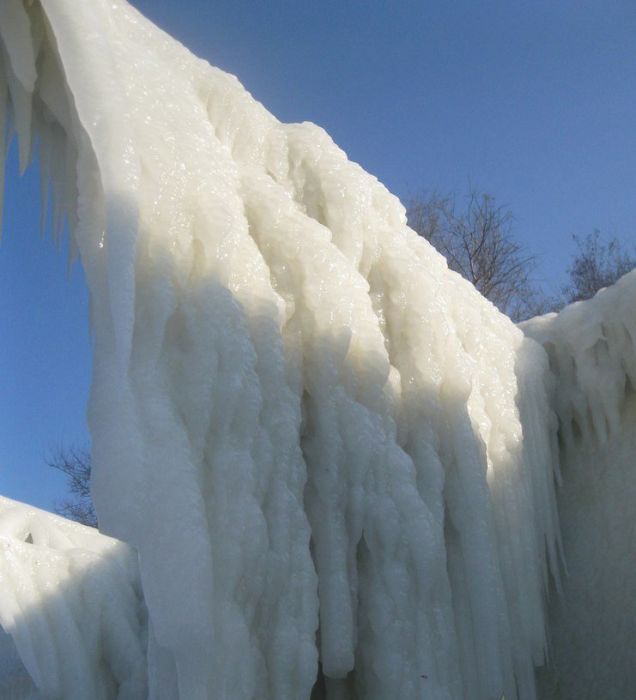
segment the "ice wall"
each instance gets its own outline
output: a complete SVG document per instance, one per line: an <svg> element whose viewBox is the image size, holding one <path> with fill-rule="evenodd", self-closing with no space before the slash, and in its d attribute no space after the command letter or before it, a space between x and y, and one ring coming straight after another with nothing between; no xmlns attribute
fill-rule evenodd
<svg viewBox="0 0 636 700"><path fill-rule="evenodd" d="M197 59L120 0L1 0L0 110L18 132L23 165L38 135L44 187L52 180L55 227L65 212L90 288L96 354L89 414L93 442L94 500L105 531L137 546L150 621L149 672L151 697L297 700L315 694L334 698L535 698L533 667L545 654L544 594L559 555L554 495L555 423L548 401L546 354L448 267L431 246L406 227L403 206L313 124L282 125L248 94L234 78Z"/></svg>
<svg viewBox="0 0 636 700"><path fill-rule="evenodd" d="M616 285L598 293L594 299L569 306L559 314L535 319L523 325L524 330L542 343L549 353L554 385L553 401L559 416L560 451L563 481L558 493L558 503L568 572L563 578L563 593L551 597L549 615L551 631L551 663L541 674L541 697L547 700L563 698L621 700L636 694L636 667L631 654L636 645L636 570L633 551L636 538L636 280L636 270L622 278Z"/></svg>
<svg viewBox="0 0 636 700"><path fill-rule="evenodd" d="M142 597L136 555L127 545L100 534L95 530L0 496L0 689L4 699L49 698L111 700L131 700L145 697L147 693L147 616Z"/></svg>

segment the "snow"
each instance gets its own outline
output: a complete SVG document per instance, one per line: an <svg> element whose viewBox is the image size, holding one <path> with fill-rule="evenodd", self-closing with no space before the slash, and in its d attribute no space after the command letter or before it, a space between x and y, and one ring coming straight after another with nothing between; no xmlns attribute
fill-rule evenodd
<svg viewBox="0 0 636 700"><path fill-rule="evenodd" d="M546 593L560 581L561 549L555 489L559 468L557 431L570 414L590 407L595 433L602 437L603 416L616 428L626 413L608 391L599 407L594 396L597 366L619 387L616 362L634 362L633 346L612 336L599 362L578 355L587 379L558 369L559 391L546 352L451 270L431 246L407 227L403 206L313 124L281 124L247 93L236 79L198 59L120 0L42 0L40 5L7 0L3 6L0 96L28 161L32 129L38 135L44 187L51 181L56 232L65 214L90 287L95 352L89 416L93 445L93 494L102 530L136 547L148 621L145 629L133 552L124 544L19 509L21 526L0 526L9 556L0 565L10 595L0 605L0 618L38 691L56 697L145 696L146 660L150 698L296 699L325 694L329 698L531 699L536 697L534 668L547 658ZM594 344L606 335L563 312L563 337L588 333Z"/></svg>

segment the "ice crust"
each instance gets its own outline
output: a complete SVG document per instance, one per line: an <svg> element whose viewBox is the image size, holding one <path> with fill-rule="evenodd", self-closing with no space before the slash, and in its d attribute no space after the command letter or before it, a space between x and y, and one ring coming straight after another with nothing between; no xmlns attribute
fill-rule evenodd
<svg viewBox="0 0 636 700"><path fill-rule="evenodd" d="M237 79L199 60L121 0L1 0L0 113L18 133L24 166L38 142L45 212L50 180L55 235L66 217L89 284L95 351L89 416L93 445L93 495L102 529L136 547L149 624L132 643L134 577L116 579L128 617L112 623L133 650L123 677L138 678L137 653L146 644L150 698L296 700L324 695L328 698L476 700L536 698L534 669L546 656L545 594L559 575L560 544L554 484L558 466L557 419L552 409L554 381L545 352L455 273L427 242L408 229L402 204L311 123L282 125L246 92ZM50 605L29 559L31 548L12 533L10 543L33 595L2 620L38 690L56 697L97 697L35 659L19 639L20 620ZM53 582L73 580L74 556L64 548L47 570ZM57 639L57 648L87 670L81 630L73 640ZM78 683L113 681L78 671ZM96 583L94 617L108 588ZM141 681L129 685L130 697L146 697Z"/></svg>

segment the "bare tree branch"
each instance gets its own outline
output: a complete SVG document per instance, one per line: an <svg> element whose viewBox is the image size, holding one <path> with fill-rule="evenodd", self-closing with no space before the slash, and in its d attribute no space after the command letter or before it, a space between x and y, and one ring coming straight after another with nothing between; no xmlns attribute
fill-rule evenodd
<svg viewBox="0 0 636 700"><path fill-rule="evenodd" d="M454 196L435 193L429 196L420 196L413 199L407 208L408 223L416 232L424 237L446 257L450 268L462 275L501 310L515 320L521 320L535 314L536 310L543 308L539 293L531 283L531 276L535 266L535 257L524 253L522 247L513 239L511 231L513 220L512 214L505 206L497 205L494 196L471 189L466 198L466 205L463 211L459 211Z"/></svg>
<svg viewBox="0 0 636 700"><path fill-rule="evenodd" d="M600 230L595 230L584 238L572 236L578 248L578 252L568 270L570 281L563 290L567 303L588 299L595 295L597 291L613 284L621 277L636 267L636 257L625 252L619 240L613 238L606 243L602 243Z"/></svg>
<svg viewBox="0 0 636 700"><path fill-rule="evenodd" d="M97 527L97 519L90 493L91 457L89 452L83 449L71 448L67 450L58 449L47 461L48 466L61 472L67 477L68 487L71 497L61 501L55 506L55 512L63 516L92 527Z"/></svg>

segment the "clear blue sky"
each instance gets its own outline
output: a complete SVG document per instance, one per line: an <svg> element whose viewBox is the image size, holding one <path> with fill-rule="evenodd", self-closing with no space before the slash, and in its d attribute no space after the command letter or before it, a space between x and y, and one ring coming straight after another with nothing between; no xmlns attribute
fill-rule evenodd
<svg viewBox="0 0 636 700"><path fill-rule="evenodd" d="M571 235L598 228L631 244L636 240L636 4L631 0L491 2L429 0L413 2L268 0L135 0L134 5L196 53L233 74L282 121L312 120L324 127L347 153L404 199L422 189L464 192L470 183L493 194L515 214L515 235L539 260L538 279L548 289L559 289L572 251ZM0 250L0 493L47 507L64 493L64 481L44 465L45 454L59 445L86 443L85 409L90 378L87 295L79 266L67 275L65 253L56 251L50 239L40 240L38 229L38 192L35 172L18 180L14 153L8 162L3 241Z"/></svg>

